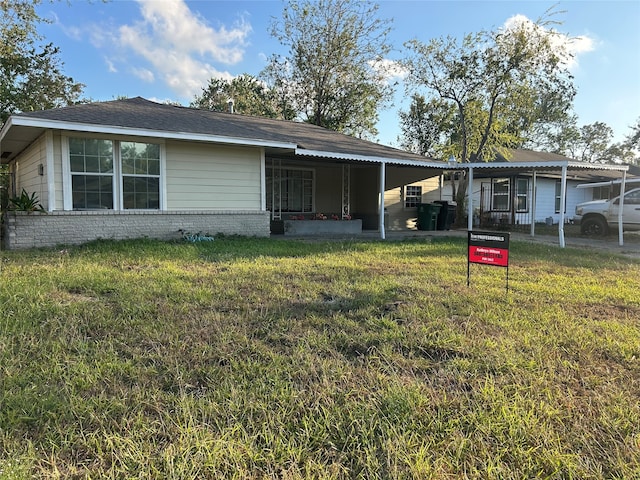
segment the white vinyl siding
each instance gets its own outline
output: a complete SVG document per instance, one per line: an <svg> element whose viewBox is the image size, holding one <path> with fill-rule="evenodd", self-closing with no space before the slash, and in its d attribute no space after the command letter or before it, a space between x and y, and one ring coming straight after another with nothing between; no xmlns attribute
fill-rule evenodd
<svg viewBox="0 0 640 480"><path fill-rule="evenodd" d="M168 142L166 146L166 178L167 210L259 210L261 206L261 149L251 147L235 147L179 142Z"/></svg>

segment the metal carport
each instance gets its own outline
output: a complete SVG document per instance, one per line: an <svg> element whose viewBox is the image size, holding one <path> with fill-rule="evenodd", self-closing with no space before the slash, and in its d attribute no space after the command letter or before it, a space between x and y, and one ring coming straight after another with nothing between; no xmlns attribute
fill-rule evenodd
<svg viewBox="0 0 640 480"><path fill-rule="evenodd" d="M560 205L565 205L568 175L584 175L593 172L620 172L621 176L622 192L625 188L626 174L629 168L627 165L610 165L592 164L567 160L556 160L552 161L537 161L512 163L508 162L494 162L470 163L465 166L468 171L468 182L469 186L467 194L468 212L468 230L473 230L473 213L474 209L472 191L474 171L490 171L490 173L504 174L531 173L533 178L532 207L535 210L536 200L536 177L538 173L548 174L561 172L561 190ZM558 228L559 243L561 247L565 247L564 227L565 221L565 212L561 207ZM621 199L618 223L619 245L622 246L624 242L623 237L622 214L623 200ZM535 236L535 221L531 221L531 236Z"/></svg>

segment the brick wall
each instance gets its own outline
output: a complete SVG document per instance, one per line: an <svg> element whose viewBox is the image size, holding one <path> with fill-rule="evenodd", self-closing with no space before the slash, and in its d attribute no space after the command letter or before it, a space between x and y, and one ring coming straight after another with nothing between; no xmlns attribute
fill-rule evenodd
<svg viewBox="0 0 640 480"><path fill-rule="evenodd" d="M181 238L180 229L192 233L200 232L214 236L218 234L266 237L269 233L270 216L268 212L256 211L182 211L160 212L76 211L71 212L29 213L23 212L7 212L5 219L5 249L20 249L38 247L48 247L67 244L79 244L98 239L113 239L150 238L171 240Z"/></svg>

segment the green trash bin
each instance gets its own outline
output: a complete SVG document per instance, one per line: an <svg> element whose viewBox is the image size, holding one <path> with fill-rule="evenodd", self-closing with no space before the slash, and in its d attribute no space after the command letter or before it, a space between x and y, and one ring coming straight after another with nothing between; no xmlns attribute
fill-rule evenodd
<svg viewBox="0 0 640 480"><path fill-rule="evenodd" d="M417 222L417 229L423 231L436 230L437 226L439 212L442 206L443 205L431 203L424 203L418 205Z"/></svg>

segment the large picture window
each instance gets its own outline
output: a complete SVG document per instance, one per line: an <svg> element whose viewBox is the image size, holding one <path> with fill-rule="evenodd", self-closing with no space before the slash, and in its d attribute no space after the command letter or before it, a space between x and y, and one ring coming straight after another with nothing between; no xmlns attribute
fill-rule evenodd
<svg viewBox="0 0 640 480"><path fill-rule="evenodd" d="M118 210L135 209L160 209L160 145L135 142L121 142L101 139L83 138L69 138L69 169L71 177L71 206L75 210L112 209Z"/></svg>

